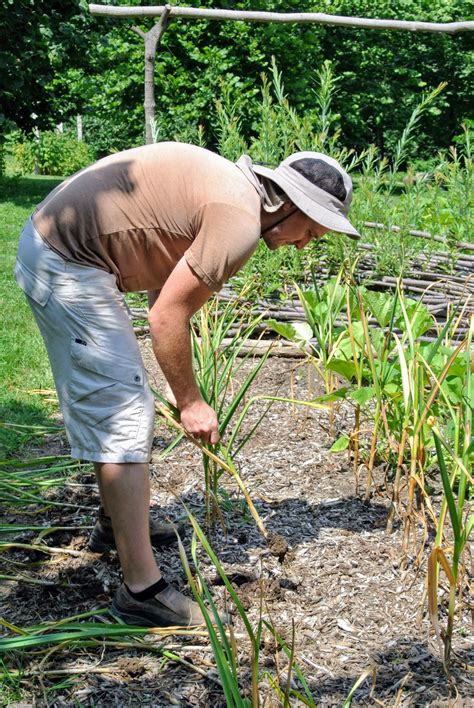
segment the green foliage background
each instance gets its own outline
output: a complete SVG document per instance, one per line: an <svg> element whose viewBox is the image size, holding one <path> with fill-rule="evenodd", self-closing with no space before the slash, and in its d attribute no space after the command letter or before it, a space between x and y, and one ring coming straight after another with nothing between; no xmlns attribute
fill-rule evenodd
<svg viewBox="0 0 474 708"><path fill-rule="evenodd" d="M283 74L289 101L299 113L314 107L315 72L329 59L339 80L333 108L338 117L343 145L360 150L375 143L382 154L391 154L395 143L422 93L443 81L449 82L440 101L427 112L419 128L415 150L418 158L430 158L438 149L448 147L459 132L461 122L472 116L473 32L456 35L377 31L315 25L173 20L165 32L156 62L158 139L202 140L213 149L219 140L215 104L224 87L231 87L241 104L242 132L251 137L258 115L259 104L253 100L261 89L260 72L269 72L272 55ZM4 132L13 120L21 128L52 126L79 113L84 115L84 136L97 156L143 143L143 41L130 30L132 20L90 16L85 0L48 1L40 0L5 0L0 9L0 28L5 41L0 53L1 125ZM471 0L390 0L271 0L259 5L249 0L234 1L188 0L187 6L289 12L323 12L328 14L442 22L469 19L473 14ZM121 0L109 4L156 4L137 0ZM154 24L151 18L138 25L146 31Z"/></svg>

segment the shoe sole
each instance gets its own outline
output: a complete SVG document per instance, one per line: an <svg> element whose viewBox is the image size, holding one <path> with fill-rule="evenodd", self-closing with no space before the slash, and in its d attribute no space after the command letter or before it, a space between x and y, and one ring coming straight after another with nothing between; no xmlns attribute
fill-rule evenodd
<svg viewBox="0 0 474 708"><path fill-rule="evenodd" d="M189 625L188 622L181 622L177 621L172 624L164 620L160 621L153 620L146 616L146 615L124 611L116 606L113 602L109 612L117 620L131 626L148 627L181 627L198 626L196 625Z"/></svg>

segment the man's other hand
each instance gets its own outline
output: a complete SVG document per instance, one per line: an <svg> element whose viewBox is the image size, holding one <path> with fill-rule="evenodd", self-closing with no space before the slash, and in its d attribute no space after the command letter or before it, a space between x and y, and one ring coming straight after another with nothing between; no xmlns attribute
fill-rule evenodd
<svg viewBox="0 0 474 708"><path fill-rule="evenodd" d="M218 430L218 423L216 411L202 400L187 404L181 408L180 412L181 422L187 433L205 443L216 444L220 438Z"/></svg>

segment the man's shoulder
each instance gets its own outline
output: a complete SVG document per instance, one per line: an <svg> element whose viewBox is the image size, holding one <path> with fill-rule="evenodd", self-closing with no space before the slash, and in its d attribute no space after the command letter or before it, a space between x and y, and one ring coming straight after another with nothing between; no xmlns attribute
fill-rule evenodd
<svg viewBox="0 0 474 708"><path fill-rule="evenodd" d="M179 183L186 183L191 186L194 194L201 206L211 203L233 206L260 216L260 199L254 187L234 162L210 150L198 146L180 143L161 143L160 153L164 159L165 153L170 159L169 163L170 167L169 176Z"/></svg>

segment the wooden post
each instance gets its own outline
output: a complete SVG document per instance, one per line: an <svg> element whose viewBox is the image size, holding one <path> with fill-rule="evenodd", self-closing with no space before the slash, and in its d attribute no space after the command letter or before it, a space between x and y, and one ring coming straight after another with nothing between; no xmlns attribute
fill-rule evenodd
<svg viewBox="0 0 474 708"><path fill-rule="evenodd" d="M170 8L166 6L159 22L152 27L148 32L144 32L139 28L134 25L131 29L136 33L144 40L145 48L145 71L144 94L145 132L145 141L147 145L153 142L151 122L155 117L155 109L156 105L155 100L154 73L156 54L157 48L163 34L168 24Z"/></svg>
<svg viewBox="0 0 474 708"><path fill-rule="evenodd" d="M33 132L34 138L39 144L40 138L40 131L36 124L33 128ZM34 163L34 174L37 175L40 173L39 165L36 157L35 156ZM34 121L38 116L37 115L33 113L32 117Z"/></svg>
<svg viewBox="0 0 474 708"><path fill-rule="evenodd" d="M83 139L83 125L82 116L77 114L76 119L76 127L77 141L82 141Z"/></svg>

